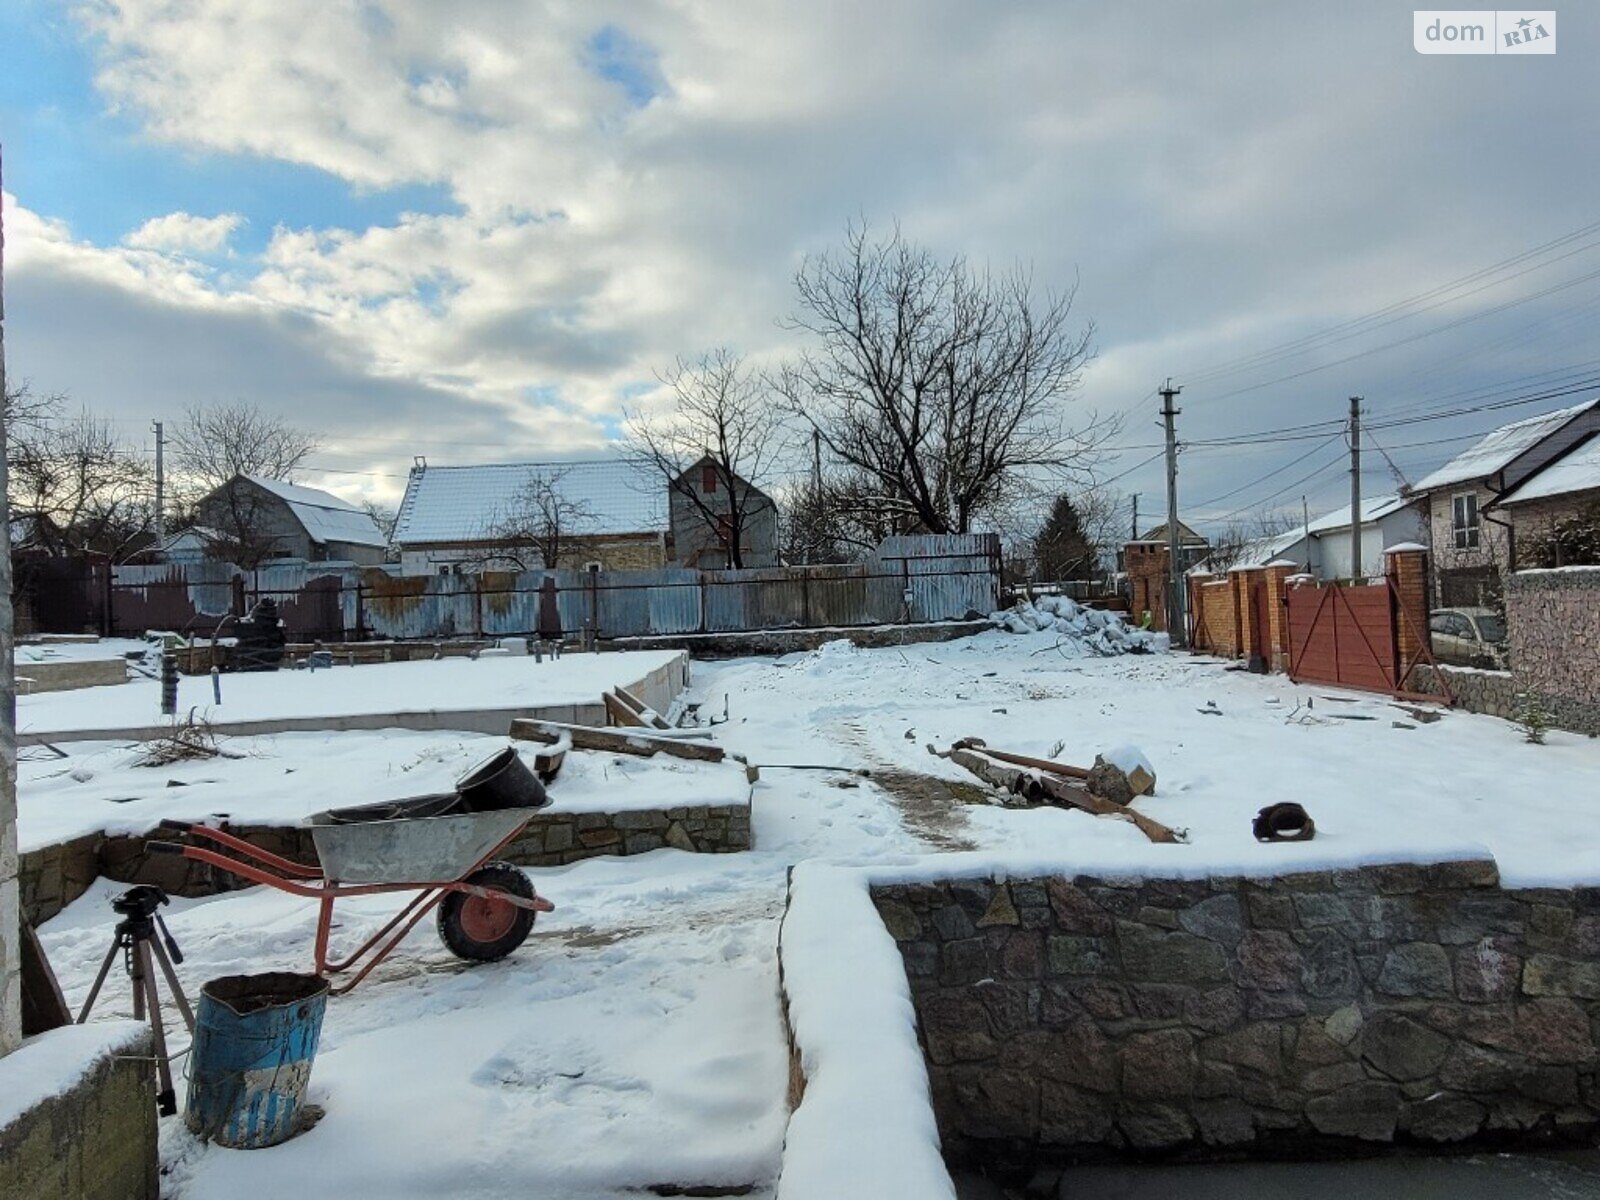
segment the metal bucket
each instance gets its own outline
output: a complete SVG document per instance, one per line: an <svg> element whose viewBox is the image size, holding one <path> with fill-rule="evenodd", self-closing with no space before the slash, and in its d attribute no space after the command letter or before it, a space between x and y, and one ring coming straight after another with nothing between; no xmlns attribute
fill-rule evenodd
<svg viewBox="0 0 1600 1200"><path fill-rule="evenodd" d="M456 785L466 811L483 812L523 808L542 808L550 802L545 790L536 776L523 762L515 747L507 746L460 777Z"/></svg>
<svg viewBox="0 0 1600 1200"><path fill-rule="evenodd" d="M320 976L289 973L228 976L207 982L201 990L189 1067L185 1122L197 1136L231 1148L263 1148L281 1143L298 1132L298 1120L318 1043L330 984Z"/></svg>

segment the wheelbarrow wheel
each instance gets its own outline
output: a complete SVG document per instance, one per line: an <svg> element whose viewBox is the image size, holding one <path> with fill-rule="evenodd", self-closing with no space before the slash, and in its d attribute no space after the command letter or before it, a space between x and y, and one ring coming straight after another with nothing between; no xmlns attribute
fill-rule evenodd
<svg viewBox="0 0 1600 1200"><path fill-rule="evenodd" d="M438 932L448 950L464 960L495 961L511 953L525 941L534 924L535 912L496 898L485 898L453 891L442 902L438 910ZM534 889L524 872L507 863L493 862L478 869L464 880L467 884L509 893L529 901L535 897Z"/></svg>

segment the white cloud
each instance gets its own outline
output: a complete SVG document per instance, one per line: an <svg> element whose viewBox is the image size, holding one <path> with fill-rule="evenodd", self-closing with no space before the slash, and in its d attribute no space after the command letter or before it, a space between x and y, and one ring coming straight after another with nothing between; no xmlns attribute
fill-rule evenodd
<svg viewBox="0 0 1600 1200"><path fill-rule="evenodd" d="M131 248L197 254L215 254L226 249L229 238L245 221L238 213L225 213L212 217L203 217L180 211L149 219L123 238L123 243Z"/></svg>
<svg viewBox="0 0 1600 1200"><path fill-rule="evenodd" d="M1579 61L1558 56L1516 75L1491 58L1465 65L1417 57L1385 4L1307 6L975 4L959 0L572 3L494 0L467 7L418 0L193 7L189 0L91 0L81 11L101 55L97 83L107 101L149 135L190 151L256 155L326 170L356 188L442 183L460 209L367 228L278 228L261 256L232 260L228 277L211 276L185 257L226 247L232 215L152 219L118 248L92 248L40 217L17 231L18 260L203 319L222 311L275 330L292 317L302 343L340 364L344 427L383 428L397 462L448 441L437 418L411 423L384 410L385 387L417 386L495 431L500 455L597 445L623 394L679 355L722 343L771 359L793 344L776 320L792 307L790 280L801 255L834 242L848 218L899 219L912 236L995 263L1031 262L1040 287L1080 285L1080 306L1099 323L1102 357L1086 378L1089 399L1103 408L1131 407L1158 380L1366 310L1585 222L1591 170L1541 147L1583 142L1590 85ZM651 51L660 91L644 106L594 70L589 41L609 24ZM1204 418L1217 431L1324 413L1310 389L1220 405ZM218 360L204 387L226 396L257 368L251 359ZM1351 373L1328 377L1332 393L1384 386ZM1503 136L1532 112L1540 137ZM440 453L460 461L496 451L494 444ZM1186 481L1210 469L1200 454L1185 464ZM1496 71L1494 89L1468 75Z"/></svg>

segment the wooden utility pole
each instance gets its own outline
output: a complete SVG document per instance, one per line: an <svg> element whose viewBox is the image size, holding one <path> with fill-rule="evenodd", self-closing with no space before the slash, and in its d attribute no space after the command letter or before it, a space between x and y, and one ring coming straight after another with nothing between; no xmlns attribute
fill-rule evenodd
<svg viewBox="0 0 1600 1200"><path fill-rule="evenodd" d="M1175 418L1181 410L1174 408L1173 399L1182 389L1173 387L1169 378L1159 392L1163 400L1161 412L1165 427L1167 491L1167 537L1169 556L1167 627L1173 645L1182 646L1187 644L1182 564L1180 555L1181 539L1179 529L1177 490L1177 445L1175 433Z"/></svg>
<svg viewBox="0 0 1600 1200"><path fill-rule="evenodd" d="M1139 522L1138 517L1139 497L1139 493L1132 493L1132 500L1131 531L1131 540L1138 540L1139 534L1138 528Z"/></svg>
<svg viewBox="0 0 1600 1200"><path fill-rule="evenodd" d="M1349 423L1351 498L1350 514L1351 524L1351 579L1353 584L1362 577L1361 546L1361 474L1360 451L1360 411L1361 397L1352 396L1349 401Z"/></svg>
<svg viewBox="0 0 1600 1200"><path fill-rule="evenodd" d="M7 452L3 427L0 423L0 838L6 847L0 880L0 911L6 924L0 928L0 1055L11 1051L21 1040L20 942L17 918L18 886L15 863L16 767L14 640ZM4 341L4 220L0 215L0 404L6 396Z"/></svg>

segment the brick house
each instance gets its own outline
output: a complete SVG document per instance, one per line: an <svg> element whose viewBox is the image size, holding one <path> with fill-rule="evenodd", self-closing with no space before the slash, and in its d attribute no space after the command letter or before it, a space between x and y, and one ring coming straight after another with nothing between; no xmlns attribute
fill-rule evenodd
<svg viewBox="0 0 1600 1200"><path fill-rule="evenodd" d="M1495 602L1501 594L1501 578L1516 563L1515 531L1510 508L1502 508L1504 501L1535 476L1600 432L1600 400L1591 400L1575 406L1499 427L1416 484L1409 495L1424 504L1433 570L1433 601L1436 606L1477 605Z"/></svg>
<svg viewBox="0 0 1600 1200"><path fill-rule="evenodd" d="M411 471L394 532L403 575L474 573L487 569L516 569L542 565L526 545L511 545L506 534L532 480L540 480L558 493L562 504L560 562L548 566L583 569L597 562L602 569L655 569L669 564L669 532L665 489L655 469L623 459L436 467L421 460Z"/></svg>

